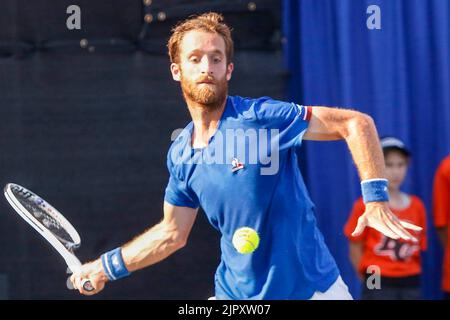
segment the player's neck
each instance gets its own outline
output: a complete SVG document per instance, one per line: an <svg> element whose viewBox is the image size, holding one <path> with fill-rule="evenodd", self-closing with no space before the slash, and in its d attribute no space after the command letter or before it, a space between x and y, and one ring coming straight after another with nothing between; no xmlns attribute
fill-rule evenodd
<svg viewBox="0 0 450 320"><path fill-rule="evenodd" d="M199 104L195 102L186 100L188 107L194 126L192 137L192 146L201 148L207 146L209 140L214 134L218 127L222 114L224 111L226 103L226 98L219 107L213 108Z"/></svg>

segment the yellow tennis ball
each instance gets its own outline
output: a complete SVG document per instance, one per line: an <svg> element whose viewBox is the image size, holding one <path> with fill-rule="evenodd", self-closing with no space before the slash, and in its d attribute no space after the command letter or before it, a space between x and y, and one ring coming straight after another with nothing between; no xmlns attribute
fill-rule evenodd
<svg viewBox="0 0 450 320"><path fill-rule="evenodd" d="M254 252L258 248L260 239L258 233L254 229L247 227L243 227L236 230L233 236L232 241L233 245L238 252L242 254L248 254Z"/></svg>

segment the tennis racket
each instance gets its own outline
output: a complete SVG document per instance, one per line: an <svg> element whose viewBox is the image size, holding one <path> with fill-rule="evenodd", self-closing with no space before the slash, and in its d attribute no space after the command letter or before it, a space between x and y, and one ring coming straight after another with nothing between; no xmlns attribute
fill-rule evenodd
<svg viewBox="0 0 450 320"><path fill-rule="evenodd" d="M74 273L78 271L81 266L79 259L74 255L74 250L80 246L81 240L79 234L66 218L57 210L39 196L27 189L17 184L9 183L4 187L4 193L7 200L17 213L48 241L59 253L64 259L70 270ZM81 283L86 291L90 291L95 290L89 280L85 280Z"/></svg>

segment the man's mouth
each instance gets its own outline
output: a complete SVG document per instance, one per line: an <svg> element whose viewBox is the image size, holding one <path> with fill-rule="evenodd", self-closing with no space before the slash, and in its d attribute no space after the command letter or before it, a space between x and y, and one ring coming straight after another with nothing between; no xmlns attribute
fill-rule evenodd
<svg viewBox="0 0 450 320"><path fill-rule="evenodd" d="M207 77L202 79L198 81L197 80L197 84L213 84L215 83L214 79Z"/></svg>

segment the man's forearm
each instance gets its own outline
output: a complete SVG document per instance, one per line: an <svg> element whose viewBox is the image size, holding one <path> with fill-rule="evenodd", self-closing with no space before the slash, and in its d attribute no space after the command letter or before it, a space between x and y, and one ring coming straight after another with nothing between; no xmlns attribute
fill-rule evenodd
<svg viewBox="0 0 450 320"><path fill-rule="evenodd" d="M383 153L380 145L377 131L373 121L369 116L363 114L360 114L349 121L348 126L347 136L344 137L347 143L360 176L361 180L385 177L385 169Z"/></svg>
<svg viewBox="0 0 450 320"><path fill-rule="evenodd" d="M320 140L324 141L331 140L345 139L357 168L361 179L363 180L375 178L384 178L384 159L375 125L371 117L358 111L317 106L312 108L312 116L307 130L304 136L305 140Z"/></svg>
<svg viewBox="0 0 450 320"><path fill-rule="evenodd" d="M121 253L126 267L129 272L135 271L156 263L164 259L185 245L184 243L178 240L176 234L170 227L163 223L160 223L151 228L122 247ZM104 280L107 281L106 273L104 272L102 263L100 258L90 263L91 272L94 273Z"/></svg>
<svg viewBox="0 0 450 320"><path fill-rule="evenodd" d="M130 272L135 271L156 263L166 258L185 245L177 238L176 233L163 223L161 223L156 225L122 247L122 253L123 259L127 268Z"/></svg>
<svg viewBox="0 0 450 320"><path fill-rule="evenodd" d="M89 295L100 292L108 281L120 279L127 276L132 272L156 263L164 259L185 245L197 214L198 209L174 206L165 202L164 205L164 217L161 222L126 244L120 247L106 252L99 258L89 263L84 264L71 278L74 287L78 288L81 293ZM83 281L89 279L95 291L90 292L86 291L83 286Z"/></svg>

